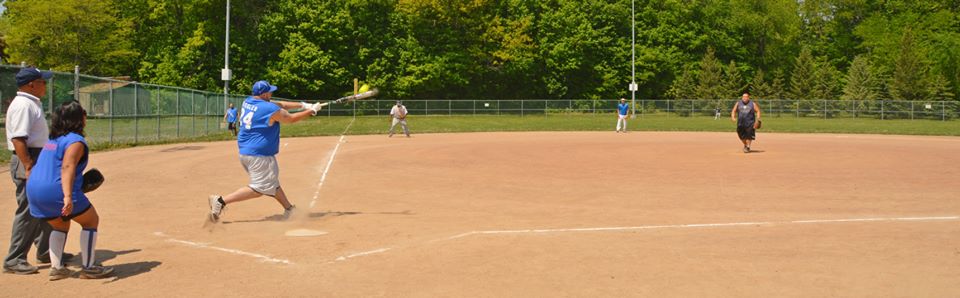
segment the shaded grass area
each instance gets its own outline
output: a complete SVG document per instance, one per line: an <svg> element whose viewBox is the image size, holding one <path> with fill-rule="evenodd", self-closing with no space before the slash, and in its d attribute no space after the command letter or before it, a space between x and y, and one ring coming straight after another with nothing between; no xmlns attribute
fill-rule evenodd
<svg viewBox="0 0 960 298"><path fill-rule="evenodd" d="M229 140L234 138L225 130L220 128L219 117L165 117L161 118L125 119L103 119L89 119L86 132L92 150L97 151L148 145L187 142L203 142ZM616 115L612 114L578 114L521 116L517 115L487 116L409 116L408 123L412 133L496 132L503 131L613 131L616 123ZM761 133L779 132L786 133L837 133L960 136L960 121L910 120L882 120L866 118L841 118L835 119L780 117L765 117ZM375 134L387 134L391 120L387 117L356 117L343 116L325 117L321 116L308 119L300 123L283 125L280 133L285 137L320 136L341 135L349 125L347 133L352 135ZM717 121L712 117L685 117L663 114L646 114L628 122L629 129L635 131L698 131L735 132L735 126L728 118L722 117ZM10 150L0 150L0 163L4 164L10 160ZM0 135L5 140L5 129L0 129Z"/></svg>

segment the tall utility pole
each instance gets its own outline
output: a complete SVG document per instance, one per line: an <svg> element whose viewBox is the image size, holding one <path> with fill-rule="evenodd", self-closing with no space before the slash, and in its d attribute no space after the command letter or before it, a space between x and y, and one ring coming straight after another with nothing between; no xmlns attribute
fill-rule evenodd
<svg viewBox="0 0 960 298"><path fill-rule="evenodd" d="M632 74L631 83L629 87L631 94L631 107L632 105L631 114L631 118L636 118L636 109L635 92L637 91L638 87L635 80L635 0L631 2L631 12L632 16L631 29L632 46L631 59Z"/></svg>
<svg viewBox="0 0 960 298"><path fill-rule="evenodd" d="M232 76L231 70L229 68L229 44L230 4L230 0L227 0L226 9L226 15L225 26L226 30L225 39L225 52L224 67L221 72L222 79L224 82L224 90L223 109L225 110L228 104L229 88L229 82Z"/></svg>

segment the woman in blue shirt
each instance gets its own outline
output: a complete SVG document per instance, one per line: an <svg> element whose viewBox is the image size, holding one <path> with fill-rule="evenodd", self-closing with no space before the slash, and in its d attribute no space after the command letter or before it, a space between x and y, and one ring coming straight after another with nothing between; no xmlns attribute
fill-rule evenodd
<svg viewBox="0 0 960 298"><path fill-rule="evenodd" d="M43 147L26 187L31 215L45 220L51 225L53 230L50 236L50 249L51 265L50 280L64 279L73 275L73 271L65 267L62 260L63 251L71 220L75 221L83 227L80 239L81 243L82 269L79 277L86 279L95 279L107 277L113 272L113 268L95 265L95 247L99 217L95 209L81 190L83 179L82 172L87 167L89 151L84 136L84 128L86 124L86 113L78 101L71 101L63 104L52 113L49 140Z"/></svg>

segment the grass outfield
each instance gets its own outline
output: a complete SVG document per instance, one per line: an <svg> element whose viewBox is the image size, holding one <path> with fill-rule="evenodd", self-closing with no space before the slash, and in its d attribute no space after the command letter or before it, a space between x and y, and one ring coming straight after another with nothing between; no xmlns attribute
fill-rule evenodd
<svg viewBox="0 0 960 298"><path fill-rule="evenodd" d="M410 116L408 123L412 133L490 132L497 131L613 131L616 123L615 114L584 115L482 116ZM927 135L960 136L960 121L910 120L889 120L841 118L831 119L783 117L765 117L764 126L760 133L780 132L785 133L835 133L870 134ZM216 116L211 118L205 123L203 118L181 117L180 137L177 137L176 117L160 119L160 137L157 136L157 119L139 119L140 128L136 131L139 145L144 145L181 142L196 142L225 140L233 138L224 130L201 136L207 129L217 130ZM732 122L725 118L716 121L711 117L682 117L670 115L645 115L641 118L629 120L629 129L635 131L704 131L733 132L735 128ZM303 123L283 126L281 134L285 137L335 135L342 134L353 119L352 117L321 117L310 118ZM88 123L87 133L93 150L102 150L124 148L134 146L125 144L108 144L110 127L108 121L91 119ZM357 117L346 134L386 134L391 120L386 117ZM114 141L133 141L133 120L113 120ZM9 150L0 150L0 164L9 161L10 154ZM6 131L0 129L0 136Z"/></svg>

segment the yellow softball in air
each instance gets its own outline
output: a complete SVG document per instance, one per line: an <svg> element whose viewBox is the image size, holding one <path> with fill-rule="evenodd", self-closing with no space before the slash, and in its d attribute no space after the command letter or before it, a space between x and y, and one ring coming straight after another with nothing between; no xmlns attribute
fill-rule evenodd
<svg viewBox="0 0 960 298"><path fill-rule="evenodd" d="M363 93L369 91L370 87L369 85L365 84L364 84L358 89L358 93Z"/></svg>

